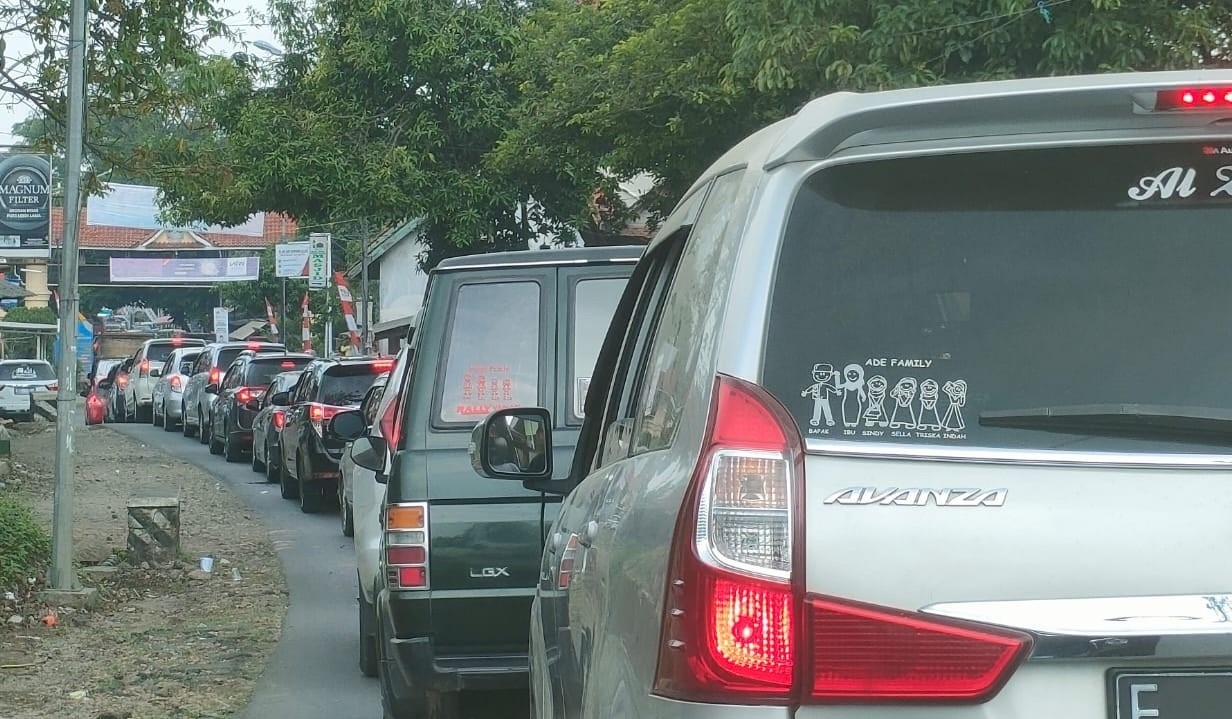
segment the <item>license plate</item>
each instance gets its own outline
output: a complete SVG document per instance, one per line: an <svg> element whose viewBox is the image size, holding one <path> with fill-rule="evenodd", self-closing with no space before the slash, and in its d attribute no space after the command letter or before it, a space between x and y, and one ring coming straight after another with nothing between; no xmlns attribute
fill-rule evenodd
<svg viewBox="0 0 1232 719"><path fill-rule="evenodd" d="M1228 707L1232 704L1232 670L1216 669L1211 670L1145 671L1118 671L1111 674L1112 719L1226 719L1229 715Z"/></svg>
<svg viewBox="0 0 1232 719"><path fill-rule="evenodd" d="M15 386L14 389L15 394L22 395L30 395L34 393L34 386Z"/></svg>

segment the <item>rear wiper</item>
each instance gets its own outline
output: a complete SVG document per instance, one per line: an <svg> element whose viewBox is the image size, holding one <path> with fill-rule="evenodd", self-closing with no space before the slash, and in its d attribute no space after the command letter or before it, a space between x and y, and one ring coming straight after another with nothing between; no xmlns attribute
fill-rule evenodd
<svg viewBox="0 0 1232 719"><path fill-rule="evenodd" d="M1169 439L1180 441L1193 441L1207 443L1232 444L1232 409L1144 404L1089 404L989 411L979 415L980 426L1017 428L1080 434Z"/></svg>

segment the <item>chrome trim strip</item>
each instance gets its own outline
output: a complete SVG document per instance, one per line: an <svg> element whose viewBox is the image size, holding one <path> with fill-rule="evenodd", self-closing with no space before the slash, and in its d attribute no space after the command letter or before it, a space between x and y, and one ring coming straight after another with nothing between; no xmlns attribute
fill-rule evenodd
<svg viewBox="0 0 1232 719"><path fill-rule="evenodd" d="M920 612L1014 629L1029 633L1034 639L1031 661L1069 659L1136 658L1198 659L1212 657L1232 658L1232 594L1213 593L1208 595L1190 595L941 603L925 606Z"/></svg>
<svg viewBox="0 0 1232 719"><path fill-rule="evenodd" d="M526 267L559 266L597 265L618 264L635 264L641 259L637 257L621 258L614 258L597 260L593 259L559 260L543 261L525 261L489 264L472 264L454 265L436 270L436 272L442 273L464 270L502 269Z"/></svg>
<svg viewBox="0 0 1232 719"><path fill-rule="evenodd" d="M1223 470L1232 469L1232 454L1187 454L1084 452L1065 450L1041 450L977 447L958 447L833 440L807 439L805 445L806 453L812 454L856 458L962 462L967 463L1016 464L1052 466L1074 465L1096 467L1135 468L1214 469Z"/></svg>

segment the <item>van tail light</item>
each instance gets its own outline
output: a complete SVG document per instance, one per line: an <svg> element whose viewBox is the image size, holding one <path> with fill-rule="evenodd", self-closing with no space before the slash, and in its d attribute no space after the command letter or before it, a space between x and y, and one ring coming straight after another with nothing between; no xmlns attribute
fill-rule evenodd
<svg viewBox="0 0 1232 719"><path fill-rule="evenodd" d="M216 385L220 382L221 372L219 368L213 368L209 371L208 378L208 384L212 385Z"/></svg>
<svg viewBox="0 0 1232 719"><path fill-rule="evenodd" d="M183 386L183 378L179 375L173 375L169 380L169 385L173 391L181 391Z"/></svg>
<svg viewBox="0 0 1232 719"><path fill-rule="evenodd" d="M398 409L398 401L390 401L384 412L378 421L378 427L381 435L386 441L388 447L392 449L398 447L400 439L401 419Z"/></svg>
<svg viewBox="0 0 1232 719"><path fill-rule="evenodd" d="M811 654L809 698L815 701L878 701L882 702L907 701L982 702L995 695L1030 649L1030 637L1012 631L811 595L807 602Z"/></svg>
<svg viewBox="0 0 1232 719"><path fill-rule="evenodd" d="M804 454L795 422L781 404L758 386L722 374L717 379L707 436L679 513L671 545L654 693L673 699L730 704L913 703L968 703L988 700L1001 688L1030 648L1030 638L1017 633L913 613L805 594L799 567L803 558Z"/></svg>
<svg viewBox="0 0 1232 719"><path fill-rule="evenodd" d="M236 393L237 400L241 405L245 405L249 402L255 399L259 399L263 397L266 389L257 387L241 387Z"/></svg>
<svg viewBox="0 0 1232 719"><path fill-rule="evenodd" d="M383 558L387 582L391 590L421 590L429 588L427 571L428 561L427 503L393 503L386 508L384 519Z"/></svg>
<svg viewBox="0 0 1232 719"><path fill-rule="evenodd" d="M272 413L272 422L275 429L281 430L285 424L285 410L274 410Z"/></svg>
<svg viewBox="0 0 1232 719"><path fill-rule="evenodd" d="M309 418L315 432L320 436L324 436L324 424L336 414L340 411L340 408L330 405L318 403L308 403Z"/></svg>
<svg viewBox="0 0 1232 719"><path fill-rule="evenodd" d="M148 374L150 367L150 361L147 359L142 359L139 366L139 373L141 376L145 376Z"/></svg>
<svg viewBox="0 0 1232 719"><path fill-rule="evenodd" d="M678 519L672 545L655 688L655 693L681 700L787 704L791 699L798 646L797 632L800 608L790 580L796 527L794 496L802 458L801 442L786 411L760 387L726 376L718 377L707 437Z"/></svg>

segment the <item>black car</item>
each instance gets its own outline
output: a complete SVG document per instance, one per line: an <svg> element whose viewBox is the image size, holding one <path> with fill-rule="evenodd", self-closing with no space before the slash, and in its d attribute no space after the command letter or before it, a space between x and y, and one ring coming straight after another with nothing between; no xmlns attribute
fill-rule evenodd
<svg viewBox="0 0 1232 719"><path fill-rule="evenodd" d="M211 454L223 454L228 462L240 461L242 454L252 449L253 435L253 421L260 408L260 402L274 376L280 373L300 369L316 359L312 355L304 354L250 352L241 354L229 367L217 386L210 384L206 391L217 394L210 414L209 445Z"/></svg>
<svg viewBox="0 0 1232 719"><path fill-rule="evenodd" d="M390 371L395 361L391 358L364 357L315 361L307 367L296 385L285 398L287 404L286 421L281 433L282 495L287 498L299 497L301 510L306 513L319 513L324 497L335 495L339 473L339 464L346 442L325 435L325 424L339 411L358 407L375 378ZM277 396L271 399L276 402L285 400Z"/></svg>
<svg viewBox="0 0 1232 719"><path fill-rule="evenodd" d="M255 473L264 471L268 482L279 482L281 477L280 444L280 434L285 422L286 404L275 404L273 400L277 398L285 398L287 393L294 387L303 371L285 371L275 376L260 401L260 406L252 424L252 468Z"/></svg>

